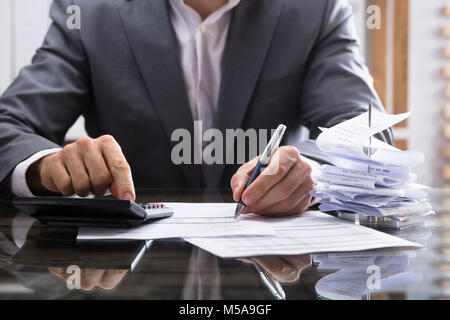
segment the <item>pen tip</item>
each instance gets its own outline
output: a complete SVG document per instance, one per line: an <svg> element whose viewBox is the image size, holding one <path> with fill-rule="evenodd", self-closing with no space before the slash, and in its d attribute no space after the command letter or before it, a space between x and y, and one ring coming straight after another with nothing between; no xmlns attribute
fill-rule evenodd
<svg viewBox="0 0 450 320"><path fill-rule="evenodd" d="M243 203L238 203L237 207L236 208L234 217L237 218L239 217L244 210L245 209L245 205L241 204Z"/></svg>

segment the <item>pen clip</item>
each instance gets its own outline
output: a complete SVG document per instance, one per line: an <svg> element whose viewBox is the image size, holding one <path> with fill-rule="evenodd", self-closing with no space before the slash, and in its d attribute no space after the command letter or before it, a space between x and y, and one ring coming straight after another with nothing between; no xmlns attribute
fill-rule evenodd
<svg viewBox="0 0 450 320"><path fill-rule="evenodd" d="M271 138L262 155L261 156L260 160L262 164L267 166L269 164L272 157L277 150L280 144L286 130L286 126L282 124L280 124Z"/></svg>

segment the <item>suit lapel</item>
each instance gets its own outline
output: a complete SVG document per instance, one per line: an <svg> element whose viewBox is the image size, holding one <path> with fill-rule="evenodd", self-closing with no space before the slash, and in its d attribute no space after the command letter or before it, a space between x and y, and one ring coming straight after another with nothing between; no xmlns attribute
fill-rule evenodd
<svg viewBox="0 0 450 320"><path fill-rule="evenodd" d="M216 122L219 129L223 132L228 129L240 128L248 106L261 73L283 5L284 0L244 0L235 8L231 22L225 51L223 56L221 88ZM213 170L213 186L218 184L224 169L225 165L218 165Z"/></svg>
<svg viewBox="0 0 450 320"><path fill-rule="evenodd" d="M194 137L193 120L190 109L180 62L178 43L170 19L168 4L167 0L133 0L125 3L119 10L126 33L131 47L142 74L153 104L156 109L169 140L173 131L180 128L187 129ZM203 183L201 165L181 165L184 174L190 186L195 187L203 187ZM172 141L172 147L177 143Z"/></svg>

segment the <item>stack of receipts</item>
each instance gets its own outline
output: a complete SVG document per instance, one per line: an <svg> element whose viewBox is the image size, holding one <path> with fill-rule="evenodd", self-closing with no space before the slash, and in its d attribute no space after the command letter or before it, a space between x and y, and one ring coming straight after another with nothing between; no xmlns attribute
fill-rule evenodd
<svg viewBox="0 0 450 320"><path fill-rule="evenodd" d="M308 253L357 251L381 248L403 247L408 248L420 248L421 245L368 228L341 220L321 212L310 211L300 216L277 218L266 218L251 214L242 215L238 219L234 219L235 203L168 203L167 205L174 209L174 216L128 229L110 228L80 228L77 240L81 241L114 240L147 240L169 238L182 238L186 241L220 257L227 258L248 257L274 255L296 255Z"/></svg>
<svg viewBox="0 0 450 320"><path fill-rule="evenodd" d="M417 151L402 151L377 139L372 136L400 122L409 117L410 113L392 115L373 110L372 117L372 125L368 126L368 112L328 129L323 129L316 142L317 146L330 164L322 165L315 171L314 176L317 184L312 194L321 200L320 210L325 212L338 210L352 212L368 216L385 217L399 221L403 221L413 216L421 216L431 214L433 210L427 200L427 187L416 183L417 175L411 172L411 168L420 164L425 160L423 154Z"/></svg>

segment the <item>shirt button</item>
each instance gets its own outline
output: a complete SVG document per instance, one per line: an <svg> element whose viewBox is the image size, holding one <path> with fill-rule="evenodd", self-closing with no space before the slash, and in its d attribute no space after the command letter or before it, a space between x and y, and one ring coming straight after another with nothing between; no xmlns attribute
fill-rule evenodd
<svg viewBox="0 0 450 320"><path fill-rule="evenodd" d="M204 87L204 82L205 81L201 80L199 82L199 86L202 90Z"/></svg>
<svg viewBox="0 0 450 320"><path fill-rule="evenodd" d="M201 33L204 33L206 30L206 26L204 25L200 25L199 29Z"/></svg>

